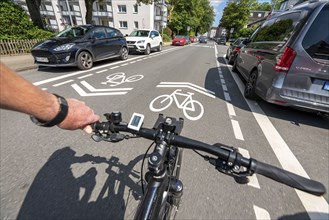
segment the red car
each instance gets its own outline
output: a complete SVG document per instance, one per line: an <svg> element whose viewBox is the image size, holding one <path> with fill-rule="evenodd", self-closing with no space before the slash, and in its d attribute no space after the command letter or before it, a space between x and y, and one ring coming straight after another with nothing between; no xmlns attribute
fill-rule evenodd
<svg viewBox="0 0 329 220"><path fill-rule="evenodd" d="M190 36L190 42L193 43L195 42L195 37L194 36Z"/></svg>
<svg viewBox="0 0 329 220"><path fill-rule="evenodd" d="M172 45L174 46L179 45L179 46L183 46L188 43L186 38L185 36L177 35L172 41Z"/></svg>

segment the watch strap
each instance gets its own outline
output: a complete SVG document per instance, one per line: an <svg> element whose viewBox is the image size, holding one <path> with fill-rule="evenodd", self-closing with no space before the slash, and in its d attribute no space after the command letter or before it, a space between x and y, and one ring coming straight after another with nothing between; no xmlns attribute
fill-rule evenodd
<svg viewBox="0 0 329 220"><path fill-rule="evenodd" d="M52 127L61 123L66 117L68 113L68 104L65 98L56 94L52 94L56 96L60 107L58 114L50 121L44 121L33 116L31 116L31 121L40 126L47 127Z"/></svg>

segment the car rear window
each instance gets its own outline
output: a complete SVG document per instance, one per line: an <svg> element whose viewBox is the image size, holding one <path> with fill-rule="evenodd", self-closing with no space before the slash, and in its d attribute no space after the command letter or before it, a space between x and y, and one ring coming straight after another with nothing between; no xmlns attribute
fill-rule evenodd
<svg viewBox="0 0 329 220"><path fill-rule="evenodd" d="M323 62L323 61L328 64L329 62L329 30L328 26L329 16L329 5L326 5L321 11L313 22L310 28L306 34L302 42L302 45L306 52L314 59L318 60L319 62Z"/></svg>
<svg viewBox="0 0 329 220"><path fill-rule="evenodd" d="M297 12L293 13L287 14L277 17L275 21L274 20L274 19L266 21L260 28L255 35L252 40L253 42L268 41L287 41L290 37L293 32L294 29L299 21L300 13Z"/></svg>

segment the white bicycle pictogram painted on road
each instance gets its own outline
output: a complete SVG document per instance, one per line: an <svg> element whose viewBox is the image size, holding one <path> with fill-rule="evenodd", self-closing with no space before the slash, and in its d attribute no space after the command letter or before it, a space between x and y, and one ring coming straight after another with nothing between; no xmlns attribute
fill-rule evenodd
<svg viewBox="0 0 329 220"><path fill-rule="evenodd" d="M110 84L110 86L116 86L122 84L126 82L134 82L140 80L145 76L141 75L135 75L128 77L125 76L125 73L122 72L111 74L105 78L108 80L105 82L100 83L103 84Z"/></svg>
<svg viewBox="0 0 329 220"><path fill-rule="evenodd" d="M201 118L204 112L204 110L203 106L199 101L193 100L192 96L195 94L190 92L185 93L181 93L182 89L177 89L171 94L167 94L161 95L157 97L153 100L152 101L149 106L151 110L155 112L159 112L164 110L167 109L172 103L174 99L178 108L183 109L183 114L184 112L185 117L191 120L197 120ZM179 102L177 97L179 96L184 97L186 98L180 103Z"/></svg>

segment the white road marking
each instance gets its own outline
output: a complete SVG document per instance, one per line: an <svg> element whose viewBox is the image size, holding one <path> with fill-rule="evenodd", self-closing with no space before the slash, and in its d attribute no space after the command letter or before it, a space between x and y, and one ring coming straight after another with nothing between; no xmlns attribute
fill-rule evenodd
<svg viewBox="0 0 329 220"><path fill-rule="evenodd" d="M88 83L89 82L84 81L79 82L86 87L89 91L94 92L103 92L118 91L123 91L127 90L128 91L134 89L132 88L118 88L102 89L97 89L92 86Z"/></svg>
<svg viewBox="0 0 329 220"><path fill-rule="evenodd" d="M71 82L75 80L69 80L67 81L66 81L56 84L53 85L53 87L57 87Z"/></svg>
<svg viewBox="0 0 329 220"><path fill-rule="evenodd" d="M188 82L160 82L160 84L156 86L159 87L172 87L187 88L191 89L208 96L212 98L216 98L213 91L208 90L204 88Z"/></svg>
<svg viewBox="0 0 329 220"><path fill-rule="evenodd" d="M123 95L127 93L128 92L110 92L98 93L100 92L96 93L86 93L80 86L76 84L72 84L71 86L77 91L80 96L100 96L117 95Z"/></svg>
<svg viewBox="0 0 329 220"><path fill-rule="evenodd" d="M122 64L121 66L126 66L130 64L128 63L124 63L126 64Z"/></svg>
<svg viewBox="0 0 329 220"><path fill-rule="evenodd" d="M253 205L254 210L256 217L257 220L271 220L271 218L269 214L266 210L255 205Z"/></svg>
<svg viewBox="0 0 329 220"><path fill-rule="evenodd" d="M228 92L224 91L224 94L225 100L230 102L231 100L230 96Z"/></svg>
<svg viewBox="0 0 329 220"><path fill-rule="evenodd" d="M240 127L238 121L231 119L231 121L235 137L236 137L236 139L240 140L244 140Z"/></svg>
<svg viewBox="0 0 329 220"><path fill-rule="evenodd" d="M230 116L236 116L234 108L232 104L227 102L228 103L226 103L229 115Z"/></svg>
<svg viewBox="0 0 329 220"><path fill-rule="evenodd" d="M105 69L97 72L95 73L97 74L108 71L109 70Z"/></svg>
<svg viewBox="0 0 329 220"><path fill-rule="evenodd" d="M310 178L300 163L292 152L289 147L271 122L267 116L255 101L245 99L252 113L265 136L279 161L281 165L284 169L302 176L308 178ZM329 207L327 202L323 196L315 196L295 189L298 196L308 214L311 219L320 219L327 218L329 213ZM244 85L236 74L229 69L242 95L244 90Z"/></svg>
<svg viewBox="0 0 329 220"><path fill-rule="evenodd" d="M80 71L64 75L52 78L51 78L44 80L32 83L37 86L40 85L55 81L70 77L77 75L78 75L92 71L93 71L107 67L115 65L119 65L122 63L123 63L135 60L140 61L141 61L141 58L139 57L136 57L132 58L127 59L129 60L124 60L108 64L96 67L93 67L92 69ZM165 54L172 51L179 49L180 48L171 48L164 51L166 52L162 54ZM148 55L143 55L146 56Z"/></svg>
<svg viewBox="0 0 329 220"><path fill-rule="evenodd" d="M248 177L249 180L248 185L256 188L260 189L260 187L256 174L252 174L254 175ZM239 151L244 157L249 158L250 158L250 156L248 150L241 148L239 148Z"/></svg>
<svg viewBox="0 0 329 220"><path fill-rule="evenodd" d="M111 70L114 69L121 67L119 66L115 66L110 68Z"/></svg>
<svg viewBox="0 0 329 220"><path fill-rule="evenodd" d="M226 85L222 85L223 91L227 92L228 90Z"/></svg>
<svg viewBox="0 0 329 220"><path fill-rule="evenodd" d="M79 79L88 78L86 77L93 76L95 74L88 74L80 77L76 77ZM99 73L98 71L97 73Z"/></svg>

